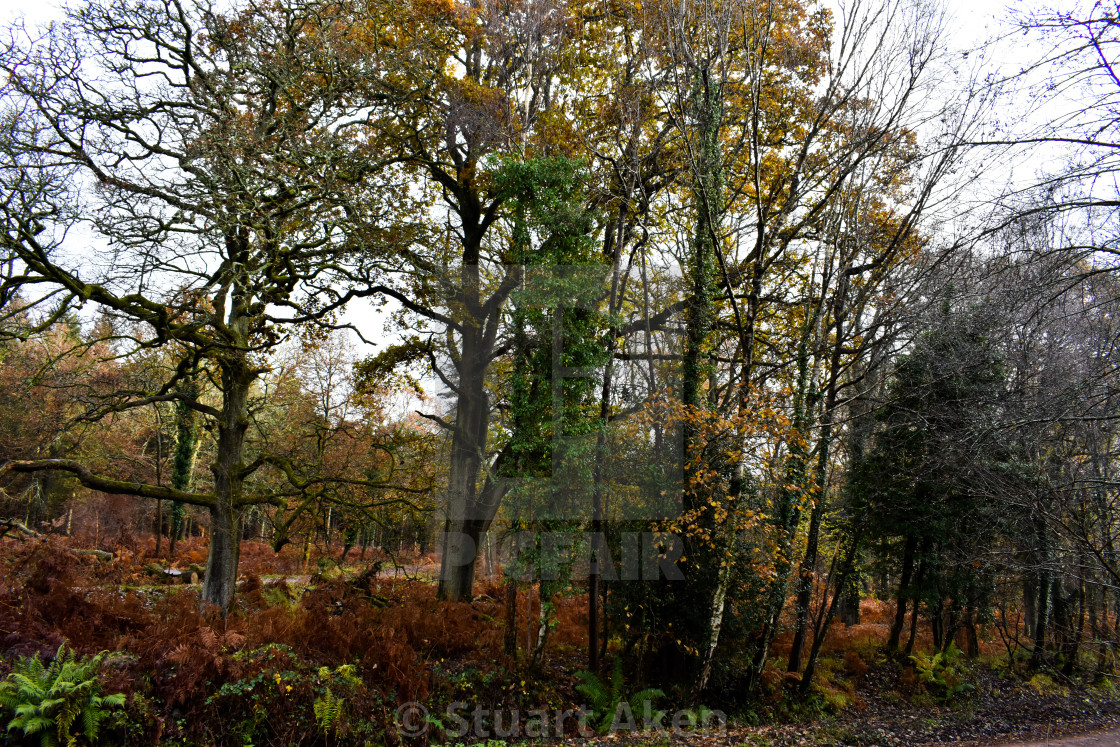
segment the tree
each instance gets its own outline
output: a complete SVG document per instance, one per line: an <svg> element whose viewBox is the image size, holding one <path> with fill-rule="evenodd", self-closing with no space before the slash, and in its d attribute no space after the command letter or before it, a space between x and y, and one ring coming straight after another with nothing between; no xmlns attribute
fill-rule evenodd
<svg viewBox="0 0 1120 747"><path fill-rule="evenodd" d="M1116 338L1107 317L1116 300L1117 200L1114 184L1118 164L1116 103L1120 90L1115 54L1120 35L1116 3L1097 0L1051 9L1012 12L1010 19L1015 31L992 44L1013 43L1032 56L1031 64L1008 74L1007 87L1021 115L981 141L1005 160L1018 157L1031 164L1029 177L1007 184L987 219L985 230L1001 260L991 271L1004 283L1035 288L1037 297L1020 301L1009 343L1009 358L1015 362L1013 394L1019 419L1014 435L1022 458L1035 467L1034 479L1013 504L1023 518L1014 536L1034 664L1041 664L1055 648L1064 659L1063 667L1073 668L1081 622L1074 624L1066 587L1073 584L1081 613L1097 617L1095 606L1106 601L1111 541L1115 519L1108 495L1112 489L1110 447L1113 415L1111 368L1105 364Z"/></svg>
<svg viewBox="0 0 1120 747"><path fill-rule="evenodd" d="M901 537L904 549L896 613L889 644L897 647L908 602L914 603L906 655L913 649L919 607L923 600L931 610L936 643L943 648L953 636L939 626L945 610L957 621L962 608L978 614L986 610L992 591L992 567L983 554L1006 529L996 486L1007 485L1015 471L1005 429L1000 426L1007 373L990 335L991 311L982 307L943 311L944 316L895 367L886 404L878 413L880 424L871 449L853 479L865 503L868 529L874 536Z"/></svg>
<svg viewBox="0 0 1120 747"><path fill-rule="evenodd" d="M190 492L198 447L199 431L197 414L190 406L189 402L198 398L201 393L196 376L186 376L180 385L185 397L175 402L174 419L175 432L173 466L171 478L172 487L183 492ZM169 553L174 558L176 544L181 535L184 515L184 506L182 502L177 501L172 504Z"/></svg>
<svg viewBox="0 0 1120 747"><path fill-rule="evenodd" d="M766 2L746 5L684 4L665 12L665 63L674 73L668 103L688 174L690 242L681 271L689 284L678 304L655 317L681 323L681 396L691 415L704 418L715 412L728 423L748 423L761 391L778 397L783 385L796 393L787 411L798 429L788 440L791 474L804 482L791 490L778 490L766 538L778 558L776 572L749 573L742 532L766 506L771 480L765 469L752 474L745 464L762 461L756 426L727 427L718 445L705 441L707 457L684 425L686 484L705 482L685 489L681 526L695 535L686 553L706 601L667 604L689 620L673 618L678 647L704 651L697 684L704 688L720 641L724 611L737 605L743 620L761 610L749 672L761 672L785 602L803 499L812 500L807 545L797 584L800 599L805 601L816 568L818 538L827 498L823 491L843 390L859 383L846 381L846 372L873 349L884 326L882 286L921 242L918 223L955 167L980 101L945 103L936 115L945 128L923 143L913 133L931 115L919 93L941 63L940 16L924 4L857 6L836 20L835 47L828 44L834 18L823 9L799 3ZM728 596L737 572L753 576L750 594ZM798 606L803 636L808 604ZM812 451L816 465L804 464Z"/></svg>
<svg viewBox="0 0 1120 747"><path fill-rule="evenodd" d="M47 310L35 326L44 328L72 308L90 303L128 324L129 333L116 337L119 356L175 344L183 353L171 374L153 388L123 387L102 393L89 418L174 400L206 418L217 434L211 486L195 491L109 478L74 460L13 460L2 465L0 473L65 470L89 488L202 506L210 512L211 533L203 600L228 611L234 593L242 512L250 505L283 502L275 493L255 494L247 481L260 468L274 464L266 450L249 459L246 450L254 384L268 368L266 358L292 325L324 323L349 297L335 270L343 258L377 251L393 240L378 228L379 195L361 190L363 177L383 165L350 126L362 113L351 97L361 75L383 75L385 70L356 67L328 41L350 33L348 18L332 3L255 5L221 14L204 3L152 5L124 0L106 0L69 11L66 24L37 39L14 28L2 54L4 117L0 144L7 163L2 173L3 275L0 298L10 301L21 289L34 294L32 306ZM112 248L103 264L75 257L74 237L81 233ZM191 393L184 381L200 374L218 394L215 405ZM363 231L343 230L358 221Z"/></svg>
<svg viewBox="0 0 1120 747"><path fill-rule="evenodd" d="M404 518L422 522L431 510L424 499L434 486L433 468L425 462L435 439L430 426L391 418L388 405L398 392L386 380L371 381L351 342L340 331L327 335L313 335L300 340L299 349L285 348L262 383L267 390L266 402L254 419L257 438L266 445L279 472L272 477L271 491L288 496L285 504L273 510L267 522L272 530L271 543L276 551L295 539L298 528L303 530L306 560L314 537L323 537L329 551L331 532L343 526L344 538L356 543L358 530L368 536L372 528L397 529Z"/></svg>
<svg viewBox="0 0 1120 747"><path fill-rule="evenodd" d="M493 405L486 383L492 363L510 350L503 333L506 304L521 278L520 266L512 259L517 249L497 227L507 212L509 195L497 178L505 158L542 157L565 152L565 145L552 137L566 121L561 109L569 97L570 41L580 8L573 4L486 2L468 5L408 4L403 15L388 22L383 31L425 50L394 79L368 91L370 136L397 159L433 203L429 228L414 235L414 244L376 265L385 278L370 283L364 292L380 294L400 304L400 316L414 332L413 338L381 354L376 364L426 360L453 399L450 415L429 414L451 434L439 597L457 600L470 598L480 538L489 529L504 493L503 481L484 479L500 472L500 449L491 449L490 430Z"/></svg>
<svg viewBox="0 0 1120 747"><path fill-rule="evenodd" d="M29 460L60 457L79 451L92 451L86 447L92 442L124 447L118 434L109 433L107 428L94 428L92 433L66 427L84 411L87 383L111 375L111 367L103 364L102 359L108 351L105 344L97 344L90 349L77 320L70 317L23 339L2 337L0 345L0 464L12 460ZM12 515L23 514L25 523L32 527L51 517L49 510L71 496L75 484L63 475L40 474L5 485L6 490L20 494L5 497L5 509ZM26 329L32 316L13 309L8 330Z"/></svg>
<svg viewBox="0 0 1120 747"><path fill-rule="evenodd" d="M1111 497L1115 484L1111 454L1115 422L1115 369L1111 360L1115 342L1115 278L1109 273L1095 271L1089 259L1076 260L1054 250L1063 240L1051 214L1044 213L1022 218L1000 234L987 281L998 288L1009 327L1002 346L1008 369L1009 437L1024 474L1020 488L1007 494L1006 503L1015 519L1008 537L1008 574L1021 584L1027 633L1032 640L1032 661L1039 666L1056 654L1066 674L1075 668L1085 614L1099 621L1101 604L1107 604L1108 588L1115 581L1109 560L1116 523ZM1092 635L1100 636L1102 629L1096 624Z"/></svg>
<svg viewBox="0 0 1120 747"><path fill-rule="evenodd" d="M998 137L980 141L986 146L1011 151L1003 156L1032 158L1036 164L1042 152L1052 164L1037 169L1034 178L1009 184L993 217L995 231L1028 216L1051 216L1055 226L1065 223L1064 245L1051 247L1062 251L1072 261L1097 255L1090 267L1094 271L1104 271L1099 262L1111 263L1117 254L1117 197L1109 185L1120 167L1116 154L1120 136L1116 107L1120 91L1120 75L1115 54L1120 38L1119 6L1107 0L1074 3L1074 8L1015 12L1010 20L1020 33L1006 38L1022 48L1026 36L1026 49L1035 56L1033 62L1010 76L1009 89L1016 106L1024 112L1015 121L1004 123Z"/></svg>

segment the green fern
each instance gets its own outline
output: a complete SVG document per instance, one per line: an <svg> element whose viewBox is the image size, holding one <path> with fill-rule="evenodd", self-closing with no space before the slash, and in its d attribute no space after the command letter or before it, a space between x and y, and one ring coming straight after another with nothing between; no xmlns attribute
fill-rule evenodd
<svg viewBox="0 0 1120 747"><path fill-rule="evenodd" d="M345 699L337 698L328 687L325 691L324 695L314 701L313 705L316 721L323 732L329 735L332 730L336 731L342 714Z"/></svg>
<svg viewBox="0 0 1120 747"><path fill-rule="evenodd" d="M329 736L333 730L337 735L339 723L344 711L345 698L336 697L328 685L333 681L339 681L348 687L353 687L360 683L360 679L356 676L354 665L346 664L338 667L332 671L329 667L324 666L319 668L318 675L319 680L328 684L323 695L313 702L314 715L317 723L324 734Z"/></svg>
<svg viewBox="0 0 1120 747"><path fill-rule="evenodd" d="M946 702L959 695L975 690L974 685L963 681L963 674L956 666L961 656L959 649L951 642L946 650L929 655L919 651L910 657L920 681L925 684L932 685L944 692L940 699Z"/></svg>
<svg viewBox="0 0 1120 747"><path fill-rule="evenodd" d="M606 682L598 675L589 671L580 671L575 674L581 683L576 686L576 690L589 699L592 724L600 734L606 731L621 699L622 683L622 664L621 659L616 658L610 681Z"/></svg>
<svg viewBox="0 0 1120 747"><path fill-rule="evenodd" d="M36 737L41 747L75 746L82 735L90 745L96 742L102 721L110 715L110 711L125 706L125 696L120 693L103 696L99 673L108 652L102 652L91 658L79 658L63 643L49 666L44 665L37 653L33 658L20 657L6 680L0 684L0 706L14 714L7 727L8 732L19 729L28 741Z"/></svg>
<svg viewBox="0 0 1120 747"><path fill-rule="evenodd" d="M581 671L575 675L581 682L575 689L590 700L591 724L601 734L607 733L613 723L620 704L624 699L624 685L621 659L616 657L609 684L593 672ZM664 692L655 688L647 688L631 694L626 700L635 718L641 719L648 705L657 698L664 697ZM650 705L652 719L656 721L663 715L661 711L653 711Z"/></svg>
<svg viewBox="0 0 1120 747"><path fill-rule="evenodd" d="M627 700L636 719L642 719L648 711L649 715L653 724L659 722L665 716L665 712L653 709L652 704L654 700L664 697L664 692L656 688L647 688L634 693L629 696Z"/></svg>

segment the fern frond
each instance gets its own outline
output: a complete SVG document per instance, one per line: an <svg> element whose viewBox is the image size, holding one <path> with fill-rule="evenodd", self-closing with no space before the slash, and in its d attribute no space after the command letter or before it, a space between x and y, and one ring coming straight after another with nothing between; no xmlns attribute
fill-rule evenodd
<svg viewBox="0 0 1120 747"><path fill-rule="evenodd" d="M611 701L612 707L622 700L623 694L623 679L622 662L621 657L615 658L611 679Z"/></svg>
<svg viewBox="0 0 1120 747"><path fill-rule="evenodd" d="M342 715L345 699L336 697L328 687L323 696L314 701L313 708L316 720L323 732L328 734L333 730L337 732L338 723Z"/></svg>
<svg viewBox="0 0 1120 747"><path fill-rule="evenodd" d="M123 708L126 704L126 697L124 693L113 693L102 698L102 707L107 708Z"/></svg>
<svg viewBox="0 0 1120 747"><path fill-rule="evenodd" d="M610 704L611 694L599 676L589 671L578 671L575 676L581 681L576 686L576 690L589 699L591 708L595 713L599 713Z"/></svg>
<svg viewBox="0 0 1120 747"><path fill-rule="evenodd" d="M73 732L78 725L89 743L96 743L100 723L108 714L106 709L124 707L124 695L119 693L102 698L99 671L109 652L101 652L91 658L80 657L64 643L58 650L53 661L46 667L37 656L17 660L6 680L0 684L0 706L14 715L8 725L8 731L21 730L25 737L39 736L40 745L77 745L79 736Z"/></svg>
<svg viewBox="0 0 1120 747"><path fill-rule="evenodd" d="M632 706L639 705L643 705L656 699L664 697L665 693L661 690L656 688L648 688L638 691L630 696L629 701Z"/></svg>

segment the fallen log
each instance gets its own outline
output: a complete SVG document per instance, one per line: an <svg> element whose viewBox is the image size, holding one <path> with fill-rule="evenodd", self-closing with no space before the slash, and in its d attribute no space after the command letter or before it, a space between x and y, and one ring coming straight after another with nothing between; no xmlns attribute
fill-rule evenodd
<svg viewBox="0 0 1120 747"><path fill-rule="evenodd" d="M111 561L113 558L113 554L106 551L94 549L78 549L70 548L69 552L78 556L92 556L104 561Z"/></svg>
<svg viewBox="0 0 1120 747"><path fill-rule="evenodd" d="M0 521L0 538L6 537L8 533L16 529L23 534L35 538L43 538L42 534L29 528L20 521L13 519L4 519Z"/></svg>
<svg viewBox="0 0 1120 747"><path fill-rule="evenodd" d="M195 571L193 565L190 569L184 570L169 568L164 568L158 563L152 562L144 566L145 572L167 583L193 584L198 582L199 576Z"/></svg>
<svg viewBox="0 0 1120 747"><path fill-rule="evenodd" d="M14 519L0 519L0 540L13 530L32 538L46 541L46 536L41 533L29 528L23 523ZM110 561L114 558L112 553L96 549L89 549L67 548L70 553L79 556L92 556L104 561Z"/></svg>

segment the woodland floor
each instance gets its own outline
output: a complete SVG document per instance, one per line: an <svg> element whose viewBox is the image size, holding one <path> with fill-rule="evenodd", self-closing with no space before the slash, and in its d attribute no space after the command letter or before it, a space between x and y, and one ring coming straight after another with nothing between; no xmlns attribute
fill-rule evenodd
<svg viewBox="0 0 1120 747"><path fill-rule="evenodd" d="M424 702L434 714L451 701L485 704L493 709L576 708L584 699L576 690L576 672L585 666L586 597L576 590L558 600L558 623L537 676L528 675L523 658L503 655L503 588L492 581L480 581L480 594L472 604L438 603L430 576L437 568L430 558L410 558L395 568L387 559L380 578L366 589L352 585L362 561L327 576L307 568L298 552L275 553L252 542L242 546L242 564L246 577L228 622L200 614L194 589L154 585L144 566L155 553L137 542L133 552L118 549L110 564L70 555L62 538L45 542L0 542L0 676L16 654L51 654L64 639L83 654L106 649L128 653L110 670L107 686L130 694L125 743L174 745L323 744L311 707L331 683L320 670L358 661L362 682L346 690L352 718L330 744L416 745L421 742L400 739L393 724L393 710L404 701ZM748 713L732 713L732 725L722 732L633 733L588 739L569 738L551 743L564 746L733 747L793 745L990 745L1029 741L1044 745L1061 736L1120 730L1120 691L1107 678L1096 686L1052 672L1035 676L1019 663L1010 668L1002 644L989 634L980 641L981 658L973 663L961 658L955 675L973 688L944 703L944 689L919 682L912 667L887 660L881 651L889 629L890 605L868 599L863 606L863 625L831 628L823 647L813 697L806 703L784 691L788 682L779 664L790 643L782 637L774 643L775 665L764 672L761 700ZM518 641L523 650L536 626L532 594L524 589L520 601ZM180 567L204 559L204 544L192 540L179 548ZM932 643L924 626L918 634L916 651L928 650ZM1099 739L1083 745L1120 744ZM428 742L449 741L428 733Z"/></svg>
<svg viewBox="0 0 1120 747"><path fill-rule="evenodd" d="M1120 744L1120 731L1108 731L1074 737L1054 739L1048 739L1044 741L1034 741L1027 743L1016 743L1014 747L1115 747Z"/></svg>
<svg viewBox="0 0 1120 747"><path fill-rule="evenodd" d="M969 675L978 690L950 706L932 705L902 696L906 689L896 665L885 663L870 667L860 684L855 705L837 715L826 715L794 723L779 723L762 726L731 725L723 732L692 733L668 737L668 743L690 747L777 747L841 745L868 747L902 747L949 744L976 747L983 745L1051 745L1055 747L1102 747L1120 744L1120 700L1098 689L1061 685L1043 693L1021 680L978 666ZM630 735L580 742L588 745L666 744L666 738L655 735Z"/></svg>

